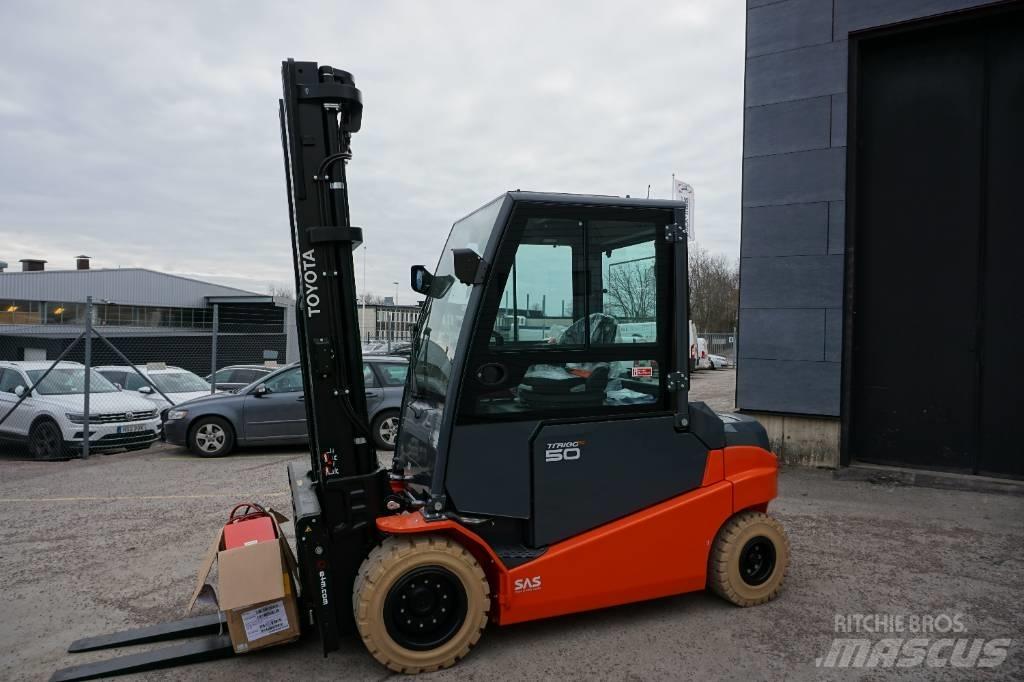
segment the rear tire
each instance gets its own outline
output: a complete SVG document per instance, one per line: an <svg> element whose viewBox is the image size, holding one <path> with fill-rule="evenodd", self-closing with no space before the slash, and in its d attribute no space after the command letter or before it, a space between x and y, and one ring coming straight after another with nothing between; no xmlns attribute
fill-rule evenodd
<svg viewBox="0 0 1024 682"><path fill-rule="evenodd" d="M232 427L227 421L219 417L208 416L197 419L189 428L188 444L191 451L199 456L207 458L221 457L230 453L233 449L235 440Z"/></svg>
<svg viewBox="0 0 1024 682"><path fill-rule="evenodd" d="M373 419L371 427L374 442L377 449L394 451L397 437L399 418L399 412L396 410L384 410Z"/></svg>
<svg viewBox="0 0 1024 682"><path fill-rule="evenodd" d="M34 459L41 460L59 459L65 455L65 446L62 433L58 425L52 420L44 417L31 426L28 441L29 452Z"/></svg>
<svg viewBox="0 0 1024 682"><path fill-rule="evenodd" d="M781 524L775 519L763 513L754 511L744 511L730 518L719 531L709 556L708 585L713 592L736 605L744 607L765 603L777 597L780 592L789 563L790 549L789 541Z"/></svg>
<svg viewBox="0 0 1024 682"><path fill-rule="evenodd" d="M399 537L390 536L371 552L360 568L353 590L353 609L358 631L369 652L390 670L406 673L430 672L449 667L468 654L479 639L486 625L489 606L489 584L478 562L458 543L440 536Z"/></svg>

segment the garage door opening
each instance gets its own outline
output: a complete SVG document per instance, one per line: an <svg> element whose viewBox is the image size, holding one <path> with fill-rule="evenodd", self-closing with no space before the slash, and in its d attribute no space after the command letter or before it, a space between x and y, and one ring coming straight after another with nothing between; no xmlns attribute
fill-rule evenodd
<svg viewBox="0 0 1024 682"><path fill-rule="evenodd" d="M1019 349L1023 326L1020 298L1024 287L1024 225L1019 207L1024 175L1024 11L1019 7L943 20L926 26L856 36L851 42L847 263L846 334L844 349L844 459L978 474L1024 477L1021 438L1016 433L1020 388L1024 380L1024 354Z"/></svg>

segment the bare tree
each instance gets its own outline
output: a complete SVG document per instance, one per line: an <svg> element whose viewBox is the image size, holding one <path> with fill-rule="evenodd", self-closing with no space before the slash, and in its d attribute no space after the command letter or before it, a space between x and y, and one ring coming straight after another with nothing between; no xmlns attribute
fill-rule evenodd
<svg viewBox="0 0 1024 682"><path fill-rule="evenodd" d="M611 303L620 317L628 320L643 321L652 318L655 309L656 291L653 263L647 260L620 263L609 266L606 290Z"/></svg>
<svg viewBox="0 0 1024 682"><path fill-rule="evenodd" d="M290 301L294 301L294 291L287 287L268 285L268 292L272 297L290 300Z"/></svg>
<svg viewBox="0 0 1024 682"><path fill-rule="evenodd" d="M366 305L383 305L387 302L386 299L391 297L384 297L384 296L372 293L366 293L364 296Z"/></svg>
<svg viewBox="0 0 1024 682"><path fill-rule="evenodd" d="M709 254L705 249L698 247L689 252L690 316L699 332L728 332L735 328L737 315L739 284L739 277L737 263L722 255Z"/></svg>

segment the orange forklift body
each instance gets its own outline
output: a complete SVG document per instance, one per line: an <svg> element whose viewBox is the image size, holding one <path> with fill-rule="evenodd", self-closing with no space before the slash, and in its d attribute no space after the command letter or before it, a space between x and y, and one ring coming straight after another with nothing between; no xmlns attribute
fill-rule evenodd
<svg viewBox="0 0 1024 682"><path fill-rule="evenodd" d="M710 451L701 487L551 546L542 556L509 570L485 541L463 525L448 519L427 521L419 511L377 518L377 528L387 534L441 534L458 541L478 560L488 576L493 600L491 618L499 624L516 623L705 589L709 551L719 529L735 513L748 509L764 511L777 493L777 459L772 453L755 446L733 446Z"/></svg>

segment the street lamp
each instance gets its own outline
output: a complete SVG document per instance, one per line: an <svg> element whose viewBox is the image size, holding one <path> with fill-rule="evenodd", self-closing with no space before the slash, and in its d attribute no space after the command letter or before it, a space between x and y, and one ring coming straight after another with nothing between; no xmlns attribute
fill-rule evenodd
<svg viewBox="0 0 1024 682"><path fill-rule="evenodd" d="M397 336L398 325L397 321L398 309L398 291L399 281L393 281L395 288L395 295L393 300L392 323L392 340L396 340Z"/></svg>

